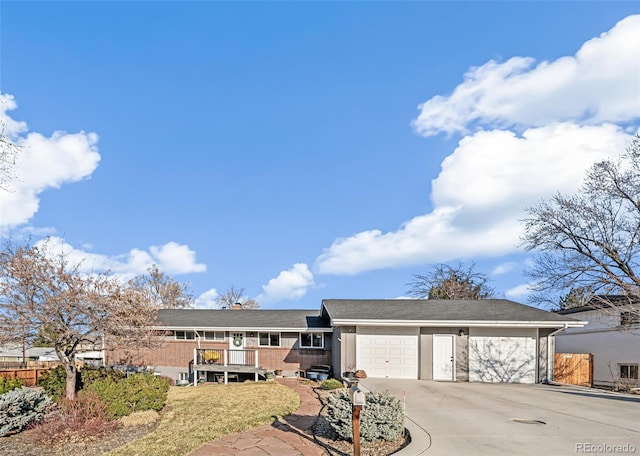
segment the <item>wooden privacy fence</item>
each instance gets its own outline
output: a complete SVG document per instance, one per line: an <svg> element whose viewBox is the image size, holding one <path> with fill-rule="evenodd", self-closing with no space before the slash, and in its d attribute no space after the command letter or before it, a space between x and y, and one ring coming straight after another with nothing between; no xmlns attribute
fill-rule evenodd
<svg viewBox="0 0 640 456"><path fill-rule="evenodd" d="M594 354L590 353L586 354L582 353L556 353L554 357L554 381L561 383L592 387L593 385L593 368Z"/></svg>
<svg viewBox="0 0 640 456"><path fill-rule="evenodd" d="M43 372L49 371L52 368L34 368L30 369L29 368L25 369L8 369L0 370L0 378L4 378L9 379L18 378L22 381L25 386L36 386L39 379Z"/></svg>

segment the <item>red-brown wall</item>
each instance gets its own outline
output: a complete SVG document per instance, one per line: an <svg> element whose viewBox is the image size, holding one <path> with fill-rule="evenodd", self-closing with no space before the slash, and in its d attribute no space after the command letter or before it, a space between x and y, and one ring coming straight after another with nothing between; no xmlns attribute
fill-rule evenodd
<svg viewBox="0 0 640 456"><path fill-rule="evenodd" d="M165 340L161 346L153 349L144 349L127 352L120 350L105 350L106 365L125 365L148 366L180 367L186 369L193 360L194 349L197 348L197 342L190 340ZM331 349L301 349L286 347L258 347L258 364L262 367L269 370L290 370L307 369L314 364L331 364ZM228 342L200 342L200 348L205 349L209 348L228 349Z"/></svg>

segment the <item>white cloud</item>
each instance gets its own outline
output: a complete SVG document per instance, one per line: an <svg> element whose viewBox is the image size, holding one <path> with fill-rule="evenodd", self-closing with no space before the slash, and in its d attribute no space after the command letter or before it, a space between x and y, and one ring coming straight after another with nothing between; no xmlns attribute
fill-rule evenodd
<svg viewBox="0 0 640 456"><path fill-rule="evenodd" d="M25 123L16 121L5 113L17 107L12 95L0 94L0 122L5 126L5 134L20 147L16 157L14 170L16 178L10 182L12 192L0 191L0 205L2 212L0 227L6 229L28 222L38 210L41 193L49 188L57 188L66 183L75 182L89 177L97 167L100 160L97 146L98 136L94 133L81 132L73 134L57 131L49 137L33 132L23 135L28 131Z"/></svg>
<svg viewBox="0 0 640 456"><path fill-rule="evenodd" d="M154 264L162 271L170 275L177 275L202 272L206 271L206 265L195 262L195 252L189 249L188 246L170 242L161 246L151 246L148 252L140 249L134 248L125 254L110 256L93 253L74 247L59 237L51 237L36 242L37 246L47 246L52 255L63 253L71 264L79 264L81 272L88 273L102 272L109 270L125 279L146 273L148 268Z"/></svg>
<svg viewBox="0 0 640 456"><path fill-rule="evenodd" d="M516 250L523 228L524 209L556 192L575 192L582 181L586 169L596 161L624 152L636 128L629 123L639 118L640 88L637 78L640 68L640 16L631 16L619 22L608 32L586 42L575 55L535 65L533 58L515 57L503 63L489 62L468 72L463 83L456 87L450 96L435 96L422 105L414 126L424 136L440 133L468 132L483 126L491 128L487 131L481 130L461 139L456 148L443 162L441 172L432 182L432 212L412 218L394 231L367 230L335 241L316 259L315 268L322 274L355 274L363 271L428 262L443 262L460 259L502 255ZM497 129L508 127L514 131Z"/></svg>
<svg viewBox="0 0 640 456"><path fill-rule="evenodd" d="M314 280L313 276L306 263L297 263L291 268L285 271L281 271L277 277L269 280L267 284L262 286L263 292L256 299L260 304L271 303L291 299L298 299L305 295L308 288L314 284Z"/></svg>
<svg viewBox="0 0 640 456"><path fill-rule="evenodd" d="M529 295L533 290L531 289L529 284L521 284L512 288L505 292L505 296L509 299L515 300L520 299Z"/></svg>
<svg viewBox="0 0 640 456"><path fill-rule="evenodd" d="M219 307L216 302L220 295L215 288L211 288L197 297L195 300L195 308L204 309L215 309Z"/></svg>
<svg viewBox="0 0 640 456"><path fill-rule="evenodd" d="M495 267L491 273L492 276L496 276L505 274L511 271L517 266L517 262L504 262Z"/></svg>
<svg viewBox="0 0 640 456"><path fill-rule="evenodd" d="M523 228L520 221L525 217L524 208L557 191L575 191L582 181L586 169L590 164L611 154L624 152L631 138L618 127L609 124L583 127L571 124L559 124L546 127L528 129L520 138L511 132L499 131L479 132L460 141L459 146L443 163L441 173L432 183L432 198L436 208L430 213L418 216L405 223L396 231L384 233L378 230L368 230L344 239L338 239L318 257L315 264L320 274L355 274L363 271L428 262L444 262L456 259L495 256L515 251Z"/></svg>
<svg viewBox="0 0 640 456"><path fill-rule="evenodd" d="M576 120L583 124L596 124L604 121L617 122L626 122L637 118L640 101L640 85L637 78L640 73L640 14L622 19L609 31L584 43L574 56L566 56L551 62L543 61L534 67L535 59L528 57L514 57L502 63L491 61L477 68L471 68L460 85L448 96L435 96L418 107L421 112L413 124L417 131L424 136L431 136L440 133L467 133L475 123L492 127L527 126L540 126L555 122Z"/></svg>
<svg viewBox="0 0 640 456"><path fill-rule="evenodd" d="M175 242L169 242L161 246L151 246L150 251L154 258L158 260L158 264L163 266L162 270L168 274L184 274L196 272L206 272L206 265L196 263L195 255L195 251L189 249L188 245L181 245Z"/></svg>

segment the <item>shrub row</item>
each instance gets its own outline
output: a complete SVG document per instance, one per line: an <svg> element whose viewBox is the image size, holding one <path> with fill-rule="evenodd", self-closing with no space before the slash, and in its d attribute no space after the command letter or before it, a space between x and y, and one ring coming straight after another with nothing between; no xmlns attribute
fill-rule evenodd
<svg viewBox="0 0 640 456"><path fill-rule="evenodd" d="M127 377L124 373L113 369L85 367L76 373L76 392L89 387L94 383L109 378L118 381ZM62 365L43 373L38 380L38 385L44 388L45 392L55 400L65 395L66 385L66 373Z"/></svg>
<svg viewBox="0 0 640 456"><path fill-rule="evenodd" d="M115 380L109 377L92 383L86 390L95 393L98 398L108 404L107 413L110 418L117 418L128 415L135 411L153 410L160 411L166 402L169 383L166 379L154 376L151 372L145 374L134 374L122 380Z"/></svg>

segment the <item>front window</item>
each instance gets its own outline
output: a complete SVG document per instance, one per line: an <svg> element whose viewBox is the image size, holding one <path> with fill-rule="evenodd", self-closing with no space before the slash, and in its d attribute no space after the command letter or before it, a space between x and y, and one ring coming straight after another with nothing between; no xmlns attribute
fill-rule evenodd
<svg viewBox="0 0 640 456"><path fill-rule="evenodd" d="M188 381L189 379L189 373L187 372L180 372L179 375L179 380L182 381Z"/></svg>
<svg viewBox="0 0 640 456"><path fill-rule="evenodd" d="M195 339L195 335L193 331L175 331L175 339L178 340L193 340Z"/></svg>
<svg viewBox="0 0 640 456"><path fill-rule="evenodd" d="M300 333L300 348L323 348L323 333Z"/></svg>
<svg viewBox="0 0 640 456"><path fill-rule="evenodd" d="M261 332L259 335L259 346L271 346L280 347L280 333L274 333Z"/></svg>
<svg viewBox="0 0 640 456"><path fill-rule="evenodd" d="M638 364L619 364L620 375L620 379L633 379L638 380Z"/></svg>
<svg viewBox="0 0 640 456"><path fill-rule="evenodd" d="M204 330L203 335L204 340L217 341L224 341L225 339L225 333L222 331L205 331Z"/></svg>

